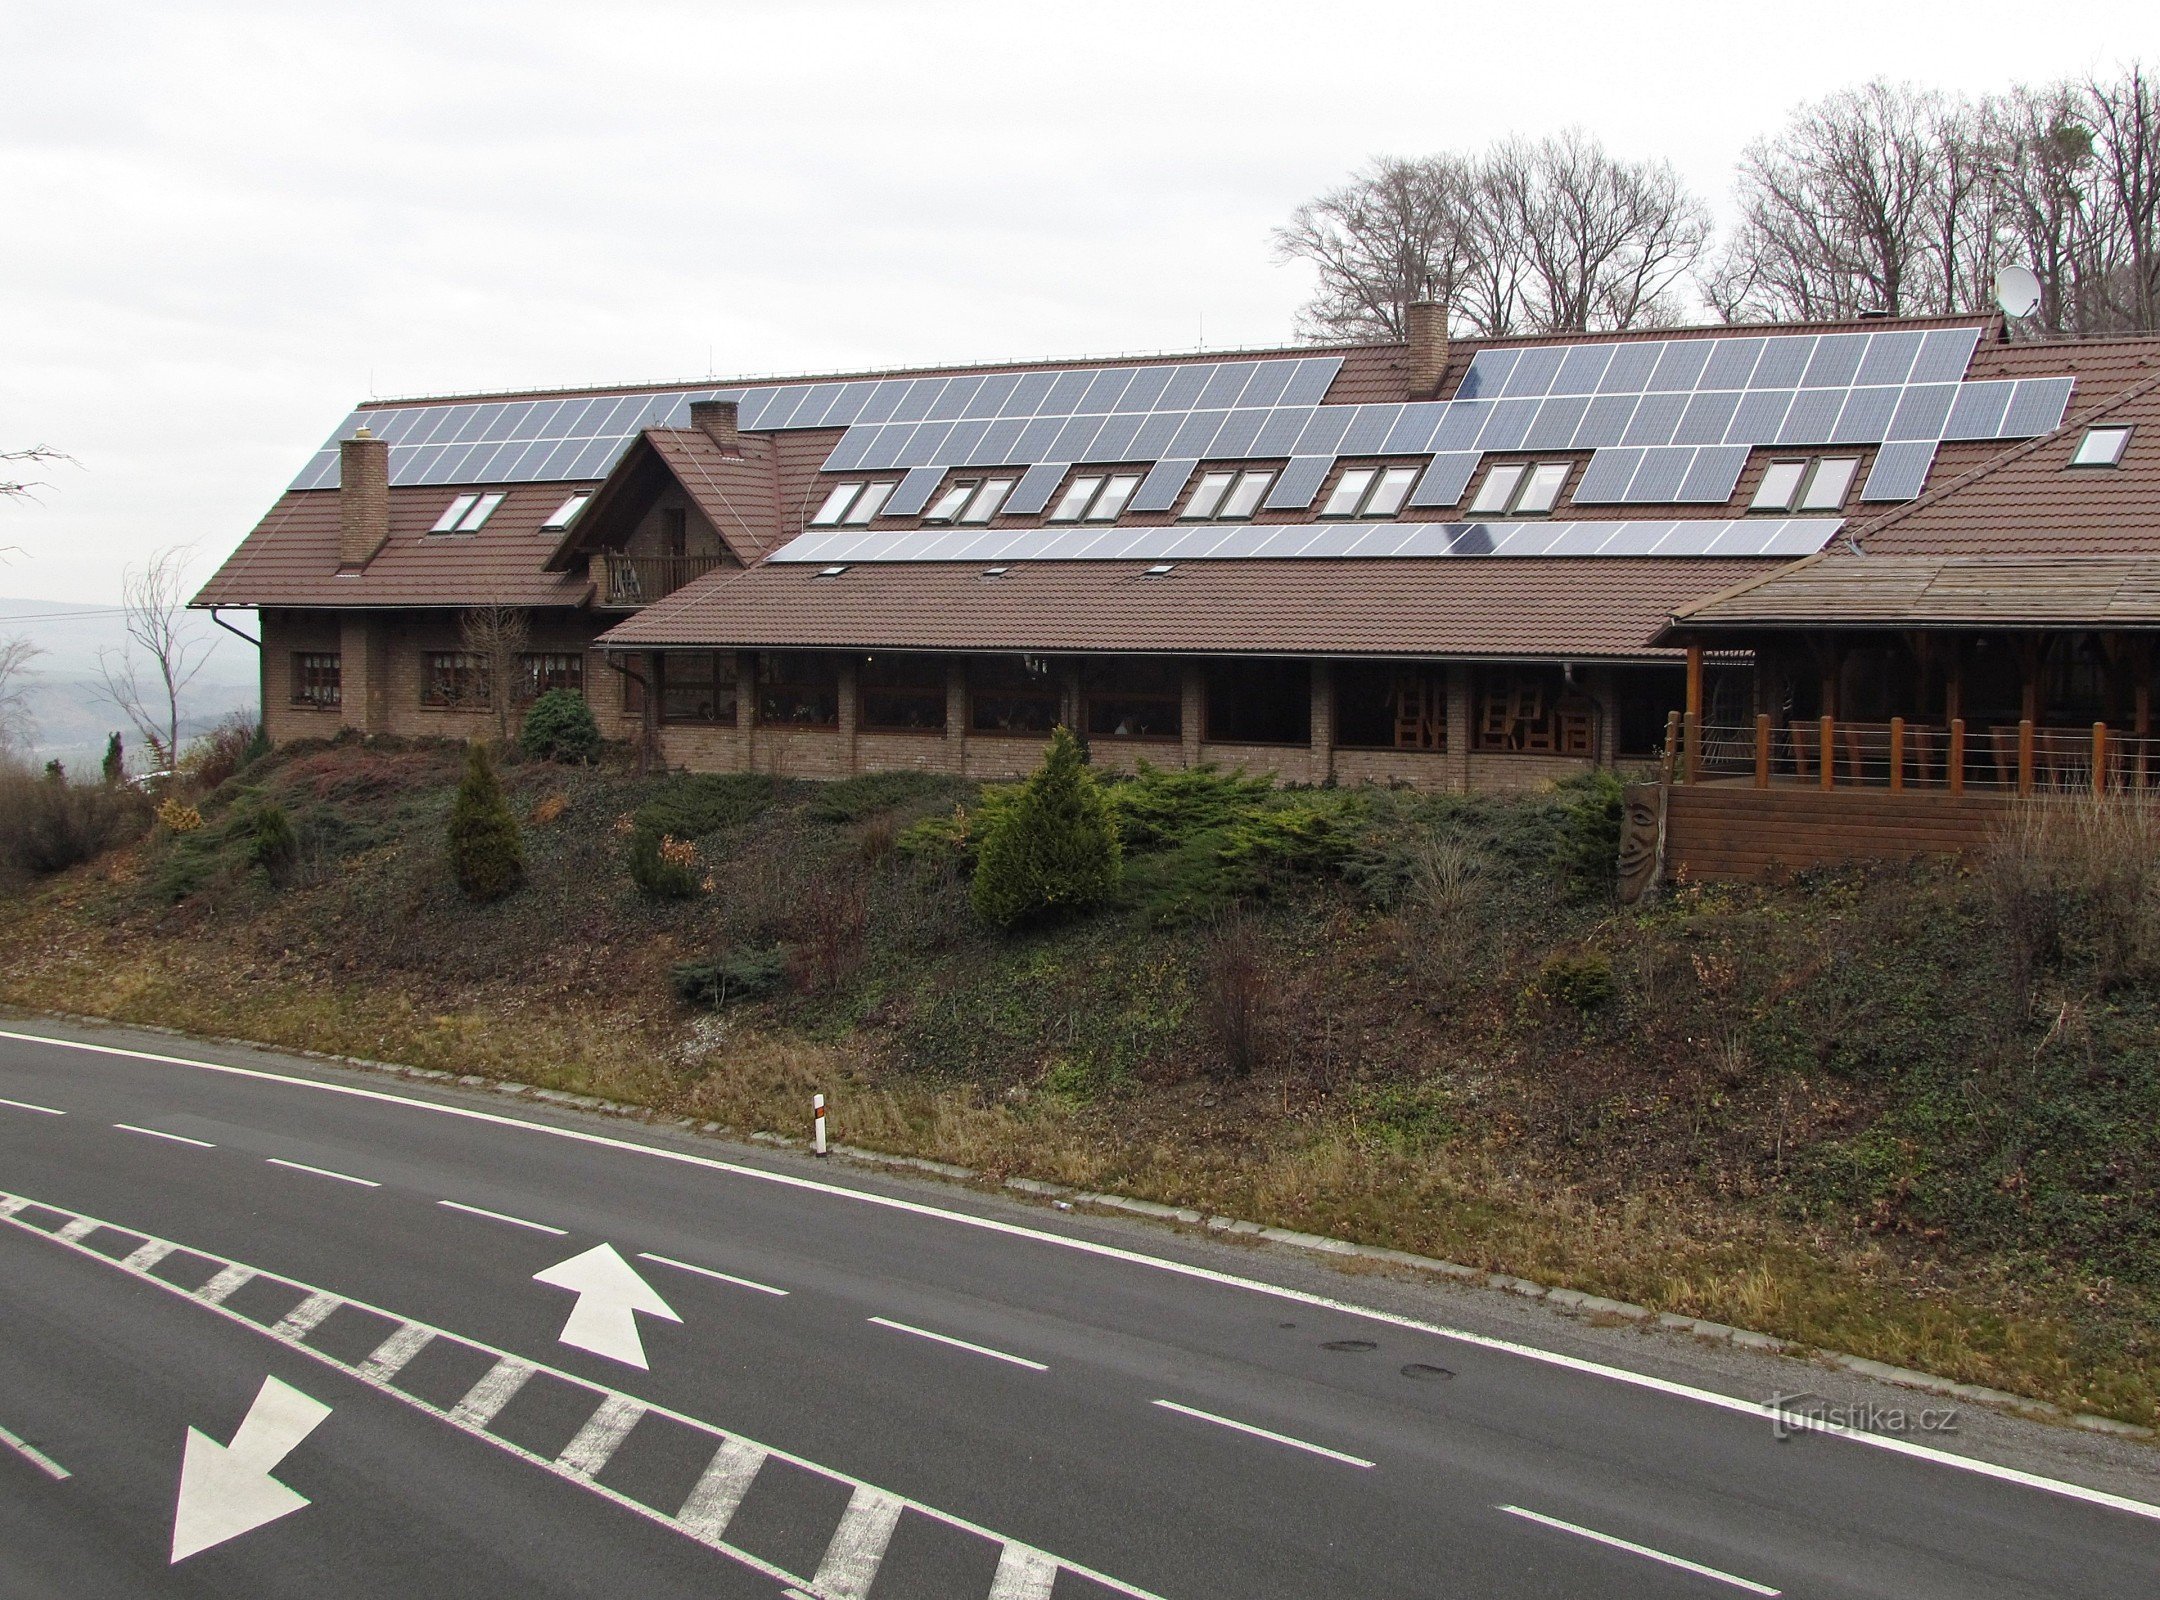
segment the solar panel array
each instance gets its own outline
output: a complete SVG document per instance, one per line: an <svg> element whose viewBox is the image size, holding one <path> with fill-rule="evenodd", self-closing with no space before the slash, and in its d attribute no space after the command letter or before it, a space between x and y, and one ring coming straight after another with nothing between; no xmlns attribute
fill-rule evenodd
<svg viewBox="0 0 2160 1600"><path fill-rule="evenodd" d="M1427 558L1461 556L1572 558L1616 557L1797 557L1819 551L1844 523L1839 517L1736 519L1360 523L1122 527L1053 527L820 531L799 536L769 559L780 562L838 566L862 562L1174 561L1178 560Z"/></svg>
<svg viewBox="0 0 2160 1600"><path fill-rule="evenodd" d="M1121 434L1128 449L1145 429L1148 439L1217 433L1228 414L1248 416L1254 429L1276 409L1310 410L1340 370L1340 357L1313 357L878 379L387 407L353 412L295 480L293 489L333 488L338 481L338 442L363 424L390 443L390 481L394 486L602 478L644 427L686 427L694 400L735 399L743 430L848 428L828 467L874 443L880 467L1028 464L1076 459L1057 450Z"/></svg>

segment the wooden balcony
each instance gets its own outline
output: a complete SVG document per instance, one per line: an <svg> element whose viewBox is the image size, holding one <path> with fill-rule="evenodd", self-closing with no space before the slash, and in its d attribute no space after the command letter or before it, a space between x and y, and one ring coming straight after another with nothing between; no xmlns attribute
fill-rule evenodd
<svg viewBox="0 0 2160 1600"><path fill-rule="evenodd" d="M722 556L649 557L606 552L595 555L592 572L601 608L632 611L644 607L724 564Z"/></svg>

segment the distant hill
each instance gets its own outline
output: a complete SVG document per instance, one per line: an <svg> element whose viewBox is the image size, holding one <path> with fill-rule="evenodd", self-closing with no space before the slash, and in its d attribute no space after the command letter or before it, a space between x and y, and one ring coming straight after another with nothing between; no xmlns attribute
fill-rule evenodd
<svg viewBox="0 0 2160 1600"><path fill-rule="evenodd" d="M101 761L109 732L121 729L131 754L131 770L140 770L134 753L141 742L105 691L99 663L101 651L115 659L126 643L123 616L118 606L0 597L0 638L26 637L41 649L27 687L28 706L36 724L31 753L38 762L57 759L76 772ZM182 696L182 737L197 735L237 710L259 715L258 667L254 648L214 625L205 614L189 620L190 634L210 646L204 665ZM226 618L252 635L258 631L253 613L233 612Z"/></svg>

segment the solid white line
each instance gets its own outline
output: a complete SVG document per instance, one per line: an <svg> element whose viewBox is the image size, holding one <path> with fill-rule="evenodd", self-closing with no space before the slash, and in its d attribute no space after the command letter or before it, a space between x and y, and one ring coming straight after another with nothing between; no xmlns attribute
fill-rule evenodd
<svg viewBox="0 0 2160 1600"><path fill-rule="evenodd" d="M443 1104L375 1088L323 1081L262 1069L2 1029L0 1038L277 1084L501 1127L717 1172L971 1228L1266 1296L1280 1301L1337 1312L1764 1421L1774 1420L1891 1453L2160 1522L2160 1506L1883 1434L1854 1429L1759 1402L1490 1335L1480 1334L1331 1297L1037 1228L686 1151L645 1144L578 1128L537 1122L471 1107Z"/></svg>
<svg viewBox="0 0 2160 1600"><path fill-rule="evenodd" d="M266 1162L292 1170L308 1173L353 1185L373 1188L382 1186L379 1182L358 1177L331 1170L279 1158L265 1158Z"/></svg>
<svg viewBox="0 0 2160 1600"><path fill-rule="evenodd" d="M54 1116L66 1116L64 1111L46 1106L0 1097L0 1106L5 1106L20 1110Z"/></svg>
<svg viewBox="0 0 2160 1600"><path fill-rule="evenodd" d="M1040 1372L1049 1370L1045 1364L988 1347L877 1316L866 1319L873 1324Z"/></svg>
<svg viewBox="0 0 2160 1600"><path fill-rule="evenodd" d="M557 1236L566 1236L567 1230L531 1221L514 1216L449 1200L437 1200L437 1205L535 1231Z"/></svg>
<svg viewBox="0 0 2160 1600"><path fill-rule="evenodd" d="M1158 1407L1311 1453L1362 1469L1374 1469L1375 1462L1247 1423L1163 1399L1156 1399L1151 1403Z"/></svg>
<svg viewBox="0 0 2160 1600"><path fill-rule="evenodd" d="M4 1427L0 1427L0 1445L4 1445L56 1481L64 1481L70 1478L71 1474L50 1457Z"/></svg>
<svg viewBox="0 0 2160 1600"><path fill-rule="evenodd" d="M1757 1595L1774 1597L1782 1594L1781 1590L1642 1545L1514 1505L1497 1506L1501 1511L1614 1548L1733 1586Z"/></svg>
<svg viewBox="0 0 2160 1600"><path fill-rule="evenodd" d="M650 1252L640 1252L638 1258L773 1296L786 1297L791 1291Z"/></svg>
<svg viewBox="0 0 2160 1600"><path fill-rule="evenodd" d="M206 1149L217 1148L214 1143L150 1128L126 1124L113 1124L115 1129Z"/></svg>

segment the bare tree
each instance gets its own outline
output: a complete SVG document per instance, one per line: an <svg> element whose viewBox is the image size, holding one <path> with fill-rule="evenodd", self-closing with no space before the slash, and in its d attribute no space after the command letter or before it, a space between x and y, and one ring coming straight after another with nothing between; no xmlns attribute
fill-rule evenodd
<svg viewBox="0 0 2160 1600"><path fill-rule="evenodd" d="M2106 325L2105 291L2113 249L2108 208L2096 198L2096 145L2085 92L2073 85L2053 85L2038 89L2017 88L1988 102L1984 114L1990 163L1988 178L1993 235L2001 260L2028 265L2040 280L2043 300L2028 322L2041 333L2057 335L2094 333Z"/></svg>
<svg viewBox="0 0 2160 1600"><path fill-rule="evenodd" d="M37 488L44 487L42 480L19 479L14 476L18 464L34 465L50 462L72 462L73 458L62 452L43 445L36 445L22 450L0 451L0 499L30 497Z"/></svg>
<svg viewBox="0 0 2160 1600"><path fill-rule="evenodd" d="M2113 222L2116 248L2109 320L2119 329L2146 331L2160 330L2160 86L2137 64L2113 82L2091 81L2081 87L2096 136L2096 180Z"/></svg>
<svg viewBox="0 0 2160 1600"><path fill-rule="evenodd" d="M1737 187L1740 224L1702 287L1711 304L1729 320L1849 318L1867 312L1922 314L1968 309L1989 274L1990 241L1981 176L1987 168L1976 115L1964 102L1938 93L1877 80L1802 108L1779 136L1751 145L1741 163Z"/></svg>
<svg viewBox="0 0 2160 1600"><path fill-rule="evenodd" d="M467 610L461 618L461 643L466 653L474 658L479 671L480 701L495 713L500 743L507 744L515 732L527 699L523 657L530 641L527 613L521 608L491 605Z"/></svg>
<svg viewBox="0 0 2160 1600"><path fill-rule="evenodd" d="M1406 305L1423 296L1444 302L1458 328L1474 334L1619 329L1672 318L1677 309L1670 296L1696 265L1709 237L1709 215L1668 164L1621 162L1579 132L1551 139L1503 144L1481 154L1379 159L1340 187L1300 207L1273 238L1277 259L1310 261L1318 272L1318 289L1301 313L1301 333L1310 338L1402 338Z"/></svg>
<svg viewBox="0 0 2160 1600"><path fill-rule="evenodd" d="M99 657L105 692L151 747L154 763L170 769L178 754L181 695L208 659L210 640L187 623L185 574L191 551L184 547L167 547L156 552L144 565L127 567L123 580L123 610L127 641L120 651L100 650Z"/></svg>
<svg viewBox="0 0 2160 1600"><path fill-rule="evenodd" d="M26 636L0 637L0 762L16 757L35 734L35 726L28 704L27 681L32 675L32 663L44 652Z"/></svg>

